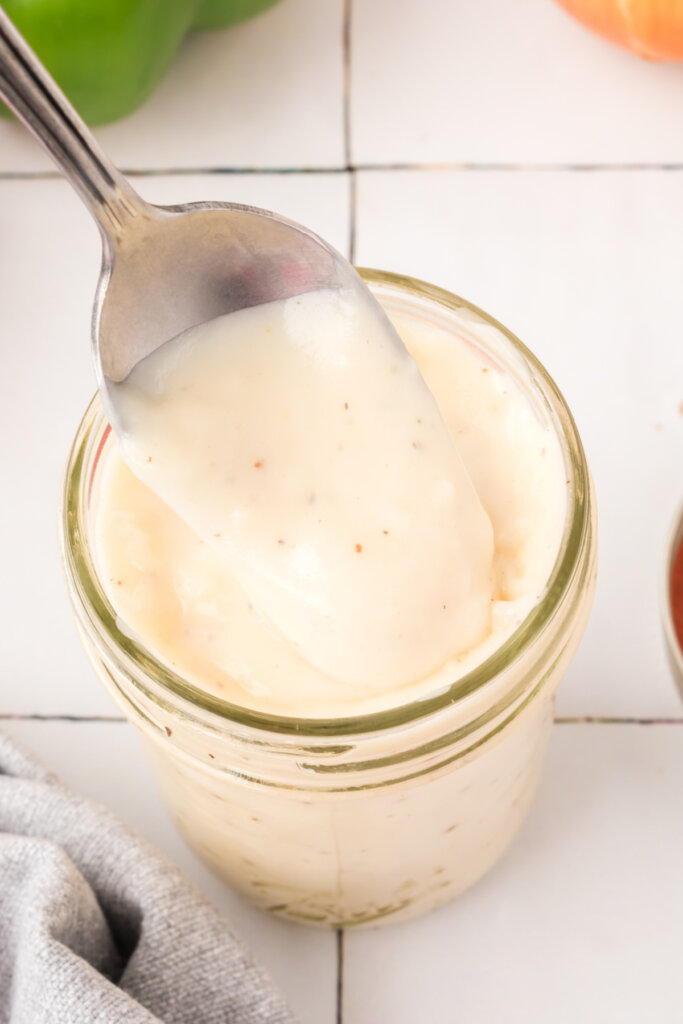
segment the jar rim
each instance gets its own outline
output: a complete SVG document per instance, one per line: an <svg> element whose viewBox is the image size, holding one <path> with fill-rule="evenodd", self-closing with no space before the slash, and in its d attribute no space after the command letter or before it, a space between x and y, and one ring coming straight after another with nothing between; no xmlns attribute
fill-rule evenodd
<svg viewBox="0 0 683 1024"><path fill-rule="evenodd" d="M444 289L412 277L366 268L357 268L366 282L377 287L413 294L452 313L465 310L499 331L530 370L544 403L551 414L568 460L572 484L563 534L544 594L510 636L487 658L451 684L434 693L383 709L358 715L324 718L307 718L271 714L235 704L200 689L176 673L122 629L98 577L83 530L88 495L88 471L93 429L105 418L96 393L79 426L67 464L62 497L61 530L62 553L68 579L90 624L121 661L144 671L166 698L177 698L210 721L215 719L273 734L306 737L352 736L380 732L408 725L462 701L477 692L520 657L562 606L571 582L580 567L591 529L591 486L587 462L577 427L561 392L538 359L511 331L476 305ZM93 457L98 458L109 430L105 432Z"/></svg>

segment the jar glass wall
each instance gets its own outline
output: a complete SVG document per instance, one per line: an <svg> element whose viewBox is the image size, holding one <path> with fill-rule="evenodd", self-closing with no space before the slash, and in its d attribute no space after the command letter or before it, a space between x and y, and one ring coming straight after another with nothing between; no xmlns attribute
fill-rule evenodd
<svg viewBox="0 0 683 1024"><path fill-rule="evenodd" d="M585 454L568 408L545 370L515 337L479 310L455 296L421 282L371 270L363 273L387 312L441 325L460 337L465 332L504 363L560 440L568 483L568 508L560 549L542 597L512 635L481 664L438 692L371 714L345 718L299 719L265 714L212 697L178 675L128 632L105 596L93 550L93 493L111 435L97 398L88 409L75 440L64 485L63 552L71 602L82 641L99 678L141 734L160 791L181 832L203 860L250 899L279 914L311 923L346 925L401 919L437 906L467 888L492 866L517 832L536 788L552 721L555 689L581 638L593 597L596 564L595 505Z"/></svg>

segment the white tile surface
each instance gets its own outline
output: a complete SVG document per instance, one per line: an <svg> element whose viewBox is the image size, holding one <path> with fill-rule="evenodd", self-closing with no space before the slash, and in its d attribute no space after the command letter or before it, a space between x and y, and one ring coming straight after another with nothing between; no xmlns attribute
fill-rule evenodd
<svg viewBox="0 0 683 1024"><path fill-rule="evenodd" d="M88 797L103 802L150 840L185 872L228 919L279 985L301 1024L333 1024L336 1019L336 995L337 973L336 937L333 932L309 929L273 918L245 903L212 875L186 847L166 815L154 790L140 746L131 726L123 723L3 722L1 727L30 749L60 774L63 780Z"/></svg>
<svg viewBox="0 0 683 1024"><path fill-rule="evenodd" d="M353 0L352 151L354 163L438 162L529 163L662 162L683 160L683 136L680 130L680 98L683 79L683 66L650 64L589 34L551 0L478 0L469 4L449 0Z"/></svg>
<svg viewBox="0 0 683 1024"><path fill-rule="evenodd" d="M95 388L89 349L90 312L99 265L99 241L95 227L67 185L60 181L16 181L0 181L0 340L4 368L0 383L0 472L5 483L0 501L0 562L6 584L0 590L0 619L3 625L0 713L34 713L109 714L113 709L82 654L68 610L57 545L57 507L63 470L77 424ZM146 198L160 203L215 198L269 207L308 225L345 251L348 234L348 181L343 174L247 176L223 175L139 179L137 185Z"/></svg>
<svg viewBox="0 0 683 1024"><path fill-rule="evenodd" d="M683 847L683 747L681 726L563 726L555 727L547 771L536 806L507 858L480 884L454 904L420 920L383 931L347 932L344 941L344 1024L452 1024L455 1020L482 1024L574 1024L578 1021L677 1024L683 1017L683 995L680 983L680 951L683 945L683 888L680 883L680 864Z"/></svg>
<svg viewBox="0 0 683 1024"><path fill-rule="evenodd" d="M108 804L177 862L231 920L283 988L302 1024L519 1024L598 1022L678 1024L683 1018L679 979L683 910L680 864L683 851L683 725L557 725L538 802L508 857L481 884L448 909L400 927L346 934L343 1018L337 1018L335 937L275 920L248 906L210 875L180 840L157 799L133 731L126 723L0 720L0 726L28 744L79 790ZM665 662L657 604L665 532L683 493L680 471L683 440L683 171L434 171L369 171L358 174L356 262L414 274L461 293L503 320L535 350L556 378L574 411L594 469L600 514L600 573L595 609L582 647L559 691L558 714L565 716L679 717L683 712ZM352 11L351 156L359 164L571 165L683 163L683 66L647 64L592 37L549 0L421 0L282 0L272 11L232 31L192 35L156 95L132 117L97 133L119 165L135 169L343 167L343 11ZM63 465L78 420L95 386L88 350L90 309L99 260L97 234L75 196L58 180L0 180L0 341L4 363L0 389L0 563L3 568L0 715L116 715L80 650L69 614L57 553L56 509ZM228 199L270 207L311 226L345 252L349 235L349 176L342 174L174 175L136 180L145 197L158 202ZM47 159L18 125L0 121L0 176L49 169Z"/></svg>
<svg viewBox="0 0 683 1024"><path fill-rule="evenodd" d="M674 510L683 497L681 473L683 378L683 293L679 285L683 275L683 172L503 172L366 172L359 175L356 260L359 264L389 268L435 282L477 303L510 327L534 350L554 376L575 414L595 477L600 525L599 583L593 615L581 649L560 689L558 710L561 715L678 715L682 708L667 668L660 626L659 589L666 536Z"/></svg>
<svg viewBox="0 0 683 1024"><path fill-rule="evenodd" d="M276 167L341 166L343 162L343 119L342 0L285 0L255 19L227 30L191 34L185 41L170 72L147 103L126 120L98 129L96 134L114 161L127 169L166 169L230 167ZM52 165L21 126L0 120L0 171L44 170Z"/></svg>

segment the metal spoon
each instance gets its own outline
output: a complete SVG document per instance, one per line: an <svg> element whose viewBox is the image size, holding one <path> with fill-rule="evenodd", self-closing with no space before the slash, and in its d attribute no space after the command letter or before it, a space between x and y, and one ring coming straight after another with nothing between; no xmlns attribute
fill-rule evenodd
<svg viewBox="0 0 683 1024"><path fill-rule="evenodd" d="M322 288L351 288L366 302L376 302L349 262L312 232L271 212L241 205L209 202L163 207L146 204L104 154L85 125L5 13L0 8L0 96L31 131L82 198L98 224L103 242L103 261L93 309L92 338L98 384L108 418L115 430L121 426L116 407L116 390L112 385L124 380L139 361L182 331L225 313ZM394 332L387 319L387 331Z"/></svg>

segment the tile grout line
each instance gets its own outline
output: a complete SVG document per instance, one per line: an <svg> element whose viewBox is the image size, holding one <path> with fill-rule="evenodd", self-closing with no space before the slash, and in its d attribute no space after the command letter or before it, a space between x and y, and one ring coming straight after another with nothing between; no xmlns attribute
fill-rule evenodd
<svg viewBox="0 0 683 1024"><path fill-rule="evenodd" d="M176 168L123 168L123 173L130 177L189 176L208 175L282 176L295 175L340 175L359 171L376 172L404 171L409 172L458 172L469 173L502 172L542 172L546 173L569 172L583 173L656 171L663 172L683 172L683 163L622 163L578 164L567 163L549 164L538 163L472 162L397 162L353 163L350 159L350 126L345 125L350 118L350 103L345 100L344 113L345 154L346 164L339 166L217 166ZM0 171L0 181L62 180L62 175L57 171Z"/></svg>
<svg viewBox="0 0 683 1024"><path fill-rule="evenodd" d="M336 1024L343 1024L343 1000L344 978L344 929L336 929L336 936L337 968L336 1012Z"/></svg>
<svg viewBox="0 0 683 1024"><path fill-rule="evenodd" d="M660 725L683 726L683 717L672 717L656 716L652 717L638 716L556 716L553 721L556 725L635 725L652 726ZM24 713L0 713L0 722L7 721L67 722L80 723L112 723L123 724L128 721L125 716L117 715L95 715Z"/></svg>
<svg viewBox="0 0 683 1024"><path fill-rule="evenodd" d="M356 171L352 163L351 104L351 51L352 29L352 8L353 0L343 0L343 15L342 36L343 58L343 123L345 168L349 174L349 216L348 259L351 264L355 264L357 204L357 186Z"/></svg>
<svg viewBox="0 0 683 1024"><path fill-rule="evenodd" d="M645 726L662 725L671 725L678 726L683 725L683 717L646 717L624 716L555 716L554 723L558 725L641 725Z"/></svg>
<svg viewBox="0 0 683 1024"><path fill-rule="evenodd" d="M343 77L343 137L345 168L352 170L351 151L351 41L352 19L352 0L343 0L342 31Z"/></svg>
<svg viewBox="0 0 683 1024"><path fill-rule="evenodd" d="M683 162L619 162L581 163L564 162L554 163L515 161L446 161L421 162L403 161L374 162L350 164L351 169L366 171L423 171L494 172L509 172L513 173L518 171L555 173L560 172L578 172L583 173L604 172L655 171L674 172L683 170Z"/></svg>
<svg viewBox="0 0 683 1024"><path fill-rule="evenodd" d="M123 716L109 715L89 715L49 714L32 713L24 714L4 714L0 713L0 722L25 721L50 722L95 723L126 723L127 719Z"/></svg>

